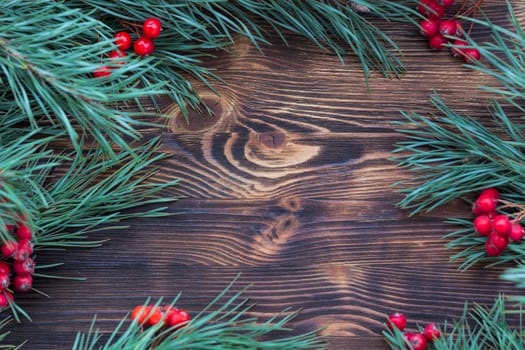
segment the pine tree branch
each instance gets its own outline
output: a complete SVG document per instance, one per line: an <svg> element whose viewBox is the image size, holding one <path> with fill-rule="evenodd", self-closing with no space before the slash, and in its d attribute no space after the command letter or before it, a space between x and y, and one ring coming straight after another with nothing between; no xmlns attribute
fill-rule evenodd
<svg viewBox="0 0 525 350"><path fill-rule="evenodd" d="M156 39L157 58L163 62L142 77L146 81L166 80L170 95L184 113L190 108L198 108L200 101L197 93L185 78L192 76L213 90L213 86L210 81L220 78L209 70L201 66L201 57L214 55L213 50L230 50L239 35L246 37L261 51L264 44L268 44L268 37L274 32L286 43L290 33L302 35L328 52L334 52L343 62L343 56L353 51L360 60L367 80L374 69L389 77L397 76L405 70L398 56L399 50L395 42L362 15L353 10L353 2L367 7L372 14L391 21L409 21L416 11L400 3L373 0L359 1L293 0L268 1L252 0L194 0L182 2L172 2L164 0L148 1L148 7L141 2L110 2L98 0L68 1L70 7L93 8L115 31L123 30L137 31L137 23L148 17L154 16L161 20L165 29L160 37Z"/></svg>
<svg viewBox="0 0 525 350"><path fill-rule="evenodd" d="M485 243L487 238L479 235L473 228L472 220L452 218L447 220L447 222L461 228L443 237L450 240L447 244L447 248L457 252L451 256L451 261L461 261L459 269L463 271L469 269L474 265L480 263L485 263L487 268L508 263L514 263L525 264L525 242L511 242L502 254L494 257L487 256L485 249Z"/></svg>
<svg viewBox="0 0 525 350"><path fill-rule="evenodd" d="M400 207L412 209L412 214L431 210L452 200L489 187L505 188L504 192L510 194L514 193L520 196L525 192L524 172L525 166L525 156L522 151L525 146L525 138L521 136L522 123L511 121L497 102L493 110L494 125L490 128L472 118L460 115L452 110L435 94L432 98L432 103L440 113L430 118L416 113L402 113L408 121L398 123L403 127L397 130L407 136L405 141L399 142L394 152L402 154L393 158L401 167L405 167L413 171L415 175L412 179L399 182L394 186L404 186L399 191L405 194L405 198L400 202Z"/></svg>
<svg viewBox="0 0 525 350"><path fill-rule="evenodd" d="M109 28L85 11L68 7L65 2L45 0L37 2L25 1L9 1L3 4L0 13L0 86L3 92L0 96L0 104L6 112L4 119L14 118L21 121L27 121L34 130L49 124L58 125L67 132L76 150L80 152L80 144L87 137L93 137L109 155L114 155L110 141L129 150L128 142L123 137L139 138L139 134L133 127L140 124L135 117L144 113L128 112L123 108L141 98L160 94L163 83L157 82L144 86L136 86L138 76L154 67L153 58L137 59L130 60L107 79L94 79L91 75L97 68L111 63L100 59L106 54L115 49Z"/></svg>
<svg viewBox="0 0 525 350"><path fill-rule="evenodd" d="M474 18L463 18L466 20L478 25L486 27L490 30L492 34L489 41L479 43L467 36L470 45L478 49L487 63L477 62L468 66L473 69L494 77L501 87L483 86L481 88L500 96L507 102L511 104L521 112L525 112L525 78L522 73L525 68L525 32L522 24L518 18L509 0L506 1L509 24L511 29L501 26L495 25L486 17L482 20Z"/></svg>
<svg viewBox="0 0 525 350"><path fill-rule="evenodd" d="M69 155L71 161L61 165L67 167L66 172L58 178L50 181L48 176L42 176L41 181L46 182L45 189L49 198L48 203L40 203L38 215L35 219L37 234L35 240L36 248L96 245L100 242L86 241L86 234L97 230L124 228L120 226L107 226L129 218L142 217L161 217L169 214L164 212L165 208L157 205L177 200L172 196L165 196L164 190L177 184L177 180L162 183L152 179L159 169L154 165L168 155L159 152L159 143L157 138L141 146L135 147L133 152L124 151L117 153L115 158L103 161L104 151L94 149L79 155L75 153ZM153 204L155 208L130 212L131 208L148 206Z"/></svg>
<svg viewBox="0 0 525 350"><path fill-rule="evenodd" d="M513 349L523 349L525 346L525 330L522 326L523 322L523 315L524 311L521 305L508 306L505 301L505 296L501 295L495 301L493 305L489 307L474 303L470 306L466 304L462 316L458 319L443 325L443 333L441 337L433 341L433 349L438 350L460 350ZM393 330L386 329L383 333L387 342L391 349L402 350L409 348L402 332L396 328ZM519 317L517 324L508 320L508 316L514 314Z"/></svg>
<svg viewBox="0 0 525 350"><path fill-rule="evenodd" d="M28 224L33 225L32 218L38 209L35 205L36 201L46 206L49 202L49 196L40 182L34 177L34 173L47 174L53 167L57 165L61 157L56 157L51 151L45 148L53 138L31 139L36 133L27 134L12 130L0 128L1 149L0 156L0 243L13 239L7 229L6 225L13 224L23 216L27 216Z"/></svg>
<svg viewBox="0 0 525 350"><path fill-rule="evenodd" d="M81 152L80 145L86 138L93 138L108 155L115 156L111 147L111 142L129 151L129 139L136 140L141 137L137 127L145 123L137 117L146 118L152 113L145 113L141 101L147 96L156 104L155 96L167 92L186 116L189 108L196 109L202 107L199 95L188 79L193 77L215 92L211 80L220 80L219 76L202 66L202 57L214 56L214 50L221 49L229 50L239 34L249 38L256 47L268 43L268 26L284 40L291 32L304 36L325 50L336 53L341 59L350 51L354 52L362 63L366 80L374 69L389 77L396 76L405 69L395 52L399 49L390 38L366 19L363 15L354 11L355 4L367 7L371 13L387 20L408 20L415 11L399 3L373 0L348 2L314 0L274 1L270 2L251 0L228 1L224 0L197 0L181 2L158 0L143 2L112 2L97 0L73 0L66 2L46 0L38 2L9 1L2 6L0 13L0 88L0 106L7 112L4 119L27 123L34 130L51 124L58 126L68 134L77 152ZM105 58L115 47L111 36L119 30L129 30L138 34L141 21L152 15L163 21L165 30L155 43L157 50L152 57L140 57L131 53L120 65ZM114 68L110 77L94 79L91 74L97 69L107 65ZM128 105L134 105L141 113L131 112ZM164 112L157 107L156 113Z"/></svg>
<svg viewBox="0 0 525 350"><path fill-rule="evenodd" d="M510 17L513 29L509 30L486 21L470 19L476 23L486 26L491 30L493 43L476 43L470 39L469 46L479 49L485 59L470 67L497 78L502 87L481 87L498 95L500 101L490 101L490 110L493 118L491 126L483 125L474 118L460 115L452 110L435 94L430 100L438 112L429 117L413 113L403 113L407 121L399 123L400 127L398 131L406 136L406 140L398 143L394 153L401 154L392 158L401 166L414 171L415 178L394 184L403 188L399 191L406 195L399 206L412 209L412 214L431 210L452 200L488 187L501 187L511 201L523 202L525 159L524 151L525 141L523 118L511 118L502 104L512 104L519 113L525 112L524 106L525 96L525 80L522 75L525 59L525 34L509 4Z"/></svg>
<svg viewBox="0 0 525 350"><path fill-rule="evenodd" d="M72 350L117 350L137 349L160 350L183 349L272 349L276 350L311 349L324 349L326 345L323 338L317 335L316 331L290 336L285 334L291 331L286 325L296 316L296 312L285 311L265 321L261 321L257 318L247 315L254 305L249 305L247 300L242 298L245 289L228 297L233 288L234 280L203 310L196 315L182 327L164 329L161 323L145 329L136 321L128 322L129 315L118 324L105 342L101 341L103 334L96 329L93 322L87 334L78 333ZM171 305L176 305L178 297L172 301ZM163 300L159 300L156 305L160 305Z"/></svg>

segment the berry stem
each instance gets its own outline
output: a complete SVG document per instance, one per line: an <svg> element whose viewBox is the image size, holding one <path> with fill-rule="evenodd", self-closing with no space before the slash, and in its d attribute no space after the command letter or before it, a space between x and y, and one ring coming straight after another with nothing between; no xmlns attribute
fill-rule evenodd
<svg viewBox="0 0 525 350"><path fill-rule="evenodd" d="M141 26L141 25L131 21L125 19L119 18L117 18L117 20L122 26L122 27L131 32L133 31L137 34L139 33L138 31Z"/></svg>
<svg viewBox="0 0 525 350"><path fill-rule="evenodd" d="M484 0L477 0L472 4L470 4L470 0L465 0L454 16L454 18L457 18L461 16L474 18L479 8L482 4ZM467 34L470 36L473 26L474 23L471 23L468 30L467 29Z"/></svg>
<svg viewBox="0 0 525 350"><path fill-rule="evenodd" d="M517 210L517 212L510 214L513 218L512 222L514 222L518 223L523 220L525 219L525 204L518 204L500 199L497 201L503 205L499 208L502 209L512 209Z"/></svg>

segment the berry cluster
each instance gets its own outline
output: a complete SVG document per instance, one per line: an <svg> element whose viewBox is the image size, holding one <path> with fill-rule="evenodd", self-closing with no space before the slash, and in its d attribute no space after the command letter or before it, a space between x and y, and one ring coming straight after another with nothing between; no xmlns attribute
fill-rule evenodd
<svg viewBox="0 0 525 350"><path fill-rule="evenodd" d="M461 57L468 63L479 60L481 56L479 50L472 48L468 48L468 43L461 39L465 33L461 22L456 19L444 19L445 13L448 8L453 5L454 0L420 0L417 9L419 13L426 17L419 24L421 34L428 38L430 47L434 49L440 50L445 48L450 42L454 46L451 49L452 54L457 57Z"/></svg>
<svg viewBox="0 0 525 350"><path fill-rule="evenodd" d="M125 51L133 46L134 53L140 56L147 56L153 53L155 49L155 46L153 40L159 37L162 30L162 25L160 20L156 18L148 18L143 23L142 27L143 35L141 36L133 43L130 33L126 31L117 32L114 36L114 41L118 49L110 53L109 56L110 61L117 63L124 63L118 60L126 56ZM97 78L112 75L111 67L107 66L101 66L92 74Z"/></svg>
<svg viewBox="0 0 525 350"><path fill-rule="evenodd" d="M439 329L435 323L428 323L420 333L406 332L404 334L405 339L410 345L413 350L423 350L427 348L428 342L432 342L436 339L441 338L441 333ZM397 328L399 331L404 331L407 324L407 319L405 315L401 313L397 312L392 314L388 316L387 325L389 329Z"/></svg>
<svg viewBox="0 0 525 350"><path fill-rule="evenodd" d="M519 222L512 222L509 216L496 213L500 193L495 188L487 188L481 192L479 196L475 201L473 205L473 212L476 217L473 222L474 229L479 235L487 237L485 251L488 256L496 256L501 255L510 242L508 241L521 241L524 236L524 230L522 226Z"/></svg>
<svg viewBox="0 0 525 350"><path fill-rule="evenodd" d="M170 305L167 305L163 307L156 305L148 305L146 306L142 305L134 308L131 315L131 319L143 326L154 326L159 324L163 327L171 328L181 324L190 320L189 314L185 311L174 307Z"/></svg>
<svg viewBox="0 0 525 350"><path fill-rule="evenodd" d="M9 289L12 282L15 291L22 292L27 292L31 290L33 282L32 274L34 273L35 263L32 257L33 251L33 246L32 241L33 235L29 226L28 226L23 219L15 225L7 225L7 229L12 236L17 238L17 240L11 240L3 243L0 249L3 256L6 260L0 262L0 307L7 307L13 296Z"/></svg>

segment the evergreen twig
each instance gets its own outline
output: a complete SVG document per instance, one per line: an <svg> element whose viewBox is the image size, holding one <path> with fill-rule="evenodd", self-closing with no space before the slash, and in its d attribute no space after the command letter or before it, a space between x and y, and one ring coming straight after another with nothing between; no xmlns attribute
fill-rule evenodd
<svg viewBox="0 0 525 350"><path fill-rule="evenodd" d="M126 138L137 139L140 135L135 127L141 124L136 117L145 114L125 110L127 106L141 98L161 94L164 83L159 81L138 87L137 81L140 76L156 66L153 58L130 59L106 79L94 79L91 74L98 68L111 63L101 58L114 49L111 29L96 18L96 14L71 6L66 2L45 0L41 1L3 1L0 11L0 98L0 109L4 112L1 121L24 123L34 130L52 125L59 126L67 133L77 152L81 151L80 145L88 137L93 137L107 154L113 156L112 142L130 151Z"/></svg>
<svg viewBox="0 0 525 350"><path fill-rule="evenodd" d="M198 109L201 105L199 94L188 78L192 77L214 91L211 80L220 80L219 76L201 64L204 57L214 57L216 50L230 50L239 35L247 37L258 48L267 43L271 33L275 33L284 40L292 33L304 36L328 52L333 52L343 60L343 55L353 51L361 61L367 81L373 70L378 70L388 77L396 76L404 70L397 45L383 32L354 10L350 2L317 0L283 0L270 2L251 0L195 0L176 2L164 0L111 2L98 0L44 1L10 1L3 3L0 9L0 99L0 109L7 112L3 117L11 123L26 122L33 130L51 124L64 129L78 152L85 138L94 138L107 155L114 156L111 142L130 151L128 141L140 138L139 128L153 114L144 112L143 98L150 97L159 114L163 112L156 103L156 95L167 93L186 115L189 108ZM111 36L119 30L128 30L139 35L141 23L146 17L158 17L163 23L165 30L155 42L156 52L150 57L142 57L132 54L121 60L126 64L114 63L107 59L108 52L116 49ZM361 0L356 2L370 9L370 13L388 20L408 20L415 11L399 3L374 0ZM91 75L96 69L105 65L115 68L109 77L94 79Z"/></svg>
<svg viewBox="0 0 525 350"><path fill-rule="evenodd" d="M431 102L439 112L428 117L415 113L402 113L407 120L399 123L399 132L405 135L407 139L397 144L394 152L399 154L393 158L401 166L414 171L415 178L395 184L403 187L400 191L406 195L399 205L412 210L412 214L429 211L452 200L488 187L496 187L503 188L508 200L522 203L525 190L525 156L523 152L525 141L523 118L511 118L503 104L510 104L520 113L525 112L525 80L523 76L525 57L525 34L512 8L509 3L509 15L513 29L507 29L493 24L488 20L471 20L490 29L493 43L476 43L470 37L469 45L479 50L485 59L468 67L495 77L502 87L481 87L496 94L500 99L491 101L491 113L493 118L491 126L481 123L473 117L460 115L449 108L437 95L432 96Z"/></svg>
<svg viewBox="0 0 525 350"><path fill-rule="evenodd" d="M102 333L94 327L95 319L87 333L78 333L72 349L77 350L126 350L137 349L160 350L183 349L217 349L270 349L274 350L313 349L324 349L326 345L323 338L314 331L296 335L287 335L291 330L285 325L295 317L296 313L286 310L264 321L248 315L253 305L248 304L248 300L241 298L246 288L228 297L227 293L231 293L235 279L203 310L196 315L182 327L164 330L161 324L144 329L135 321L126 323L129 315L120 322L104 342ZM173 300L172 306L178 301L178 297Z"/></svg>
<svg viewBox="0 0 525 350"><path fill-rule="evenodd" d="M442 337L433 341L433 349L438 350L452 350L521 349L525 348L525 330L522 326L523 322L524 311L520 304L511 306L505 301L506 297L501 294L495 301L492 306L488 307L475 303L471 305L465 304L464 312L460 318L451 322L447 322L441 327L442 331ZM410 349L410 347L406 342L405 338L402 332L395 328L392 330L385 330L383 333L387 342L391 349L400 350ZM516 322L508 320L511 315L517 315L518 319Z"/></svg>
<svg viewBox="0 0 525 350"><path fill-rule="evenodd" d="M175 200L178 198L164 194L164 190L177 184L178 180L158 182L153 179L158 170L155 164L167 156L159 151L159 139L154 139L143 145L134 147L133 153L123 151L116 154L116 158L102 161L103 151L95 149L85 152L81 155L74 153L70 155L71 162L65 163L67 171L49 183L49 176L42 177L42 181L48 180L45 190L49 197L49 204L40 206L39 215L35 220L38 233L35 240L36 248L76 246L91 246L100 243L86 240L85 234L96 230L124 228L121 226L106 226L135 217L159 217L167 215L164 208L157 205ZM128 209L152 204L156 205L150 209L134 211Z"/></svg>

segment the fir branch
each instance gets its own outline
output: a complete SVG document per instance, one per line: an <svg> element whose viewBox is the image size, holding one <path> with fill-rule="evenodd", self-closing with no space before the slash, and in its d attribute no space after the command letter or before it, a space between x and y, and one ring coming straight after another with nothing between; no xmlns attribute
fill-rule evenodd
<svg viewBox="0 0 525 350"><path fill-rule="evenodd" d="M88 12L70 7L64 2L46 0L37 2L31 1L4 1L0 10L0 84L1 90L0 105L6 114L3 118L25 121L35 130L50 124L59 126L66 131L76 150L81 151L80 145L86 137L93 137L107 154L114 155L110 142L129 150L129 145L123 136L137 139L140 135L134 126L142 124L135 118L145 113L124 111L126 106L142 98L163 93L162 82L151 82L146 86L137 86L137 78L154 67L153 58L132 59L121 65L101 60L105 55L116 48L112 41L112 31ZM98 68L107 64L118 67L110 77L95 79L90 75Z"/></svg>
<svg viewBox="0 0 525 350"><path fill-rule="evenodd" d="M406 135L406 141L399 142L394 152L402 155L392 158L402 167L408 168L416 174L412 179L399 182L394 186L404 186L399 191L405 194L405 198L400 202L400 207L412 209L412 214L431 210L452 200L489 187L505 188L505 193L522 195L525 191L525 156L522 151L525 146L525 140L521 134L522 124L512 122L499 105L493 110L494 124L497 128L497 132L472 118L460 115L450 109L438 96L434 94L431 101L441 114L430 118L416 113L402 113L408 121L398 123L403 127L397 131Z"/></svg>
<svg viewBox="0 0 525 350"><path fill-rule="evenodd" d="M292 336L285 335L291 330L285 325L296 316L296 312L285 311L265 321L261 321L257 318L247 315L254 305L249 305L247 300L242 298L245 289L228 298L227 294L233 289L234 280L205 308L183 326L164 330L161 324L144 329L135 321L129 323L124 330L129 315L118 324L105 342L102 341L103 335L94 326L95 319L86 334L78 333L72 350L92 350L96 349L107 350L143 349L154 350L191 349L284 349L288 350L297 349L321 349L325 348L324 340L314 331ZM172 306L178 301L178 297L173 300ZM267 339L268 335L272 335L272 339Z"/></svg>
<svg viewBox="0 0 525 350"><path fill-rule="evenodd" d="M386 20L405 21L413 20L409 17L417 12L400 3L374 0L359 1L293 0L268 1L250 0L194 0L179 2L160 0L148 1L147 8L140 2L110 2L99 0L79 0L67 2L70 7L93 9L115 30L125 30L136 31L142 20L153 16L161 20L165 29L160 37L156 39L156 57L161 63L142 77L144 81L166 80L170 95L185 115L189 107L198 109L200 101L197 93L187 79L190 75L214 91L210 79L220 79L217 75L202 66L201 57L214 56L213 49L230 50L239 35L246 37L262 52L262 45L269 43L268 37L274 32L286 43L290 33L302 35L327 52L334 52L343 62L343 56L352 50L360 60L367 80L374 69L388 77L396 76L405 70L398 56L399 49L394 41L354 9L356 4L368 8L371 13Z"/></svg>
<svg viewBox="0 0 525 350"><path fill-rule="evenodd" d="M472 220L465 219L451 218L446 221L456 226L460 227L455 231L443 237L450 240L447 244L447 248L458 251L450 257L452 261L461 261L459 269L463 271L468 269L478 263L485 263L487 268L506 263L516 263L525 264L525 242L511 242L502 254L494 257L487 256L485 249L485 243L487 238L479 235L473 228Z"/></svg>
<svg viewBox="0 0 525 350"><path fill-rule="evenodd" d="M32 139L35 133L26 134L16 130L0 128L0 210L0 241L3 242L12 239L7 229L6 225L19 221L21 216L27 216L28 224L32 225L32 218L38 209L35 205L35 199L44 205L48 205L49 199L48 194L40 182L33 177L35 173L45 174L58 164L60 157L56 157L51 151L45 148L53 138Z"/></svg>
<svg viewBox="0 0 525 350"><path fill-rule="evenodd" d="M523 153L525 138L522 131L524 126L521 118L511 119L500 101L492 101L490 110L493 118L491 127L483 125L471 117L460 115L449 108L438 96L434 95L431 100L438 113L429 117L413 113L402 112L407 121L397 123L401 126L398 131L406 136L406 140L398 143L394 153L401 154L392 158L401 166L414 171L415 178L400 182L394 185L404 187L399 191L406 194L399 206L412 209L412 214L431 210L452 200L487 187L500 187L509 195L508 199L515 202L522 202L525 191L525 182L523 176L525 168L525 157ZM470 19L476 23L487 26L491 30L494 44L488 43L477 44L470 39L469 45L480 50L486 59L470 67L496 77L501 84L502 88L481 87L498 94L502 100L513 105L523 112L523 103L525 96L525 81L522 74L525 57L525 35L512 9L509 4L510 17L513 29L509 30L486 21Z"/></svg>
<svg viewBox="0 0 525 350"><path fill-rule="evenodd" d="M387 20L408 20L414 10L398 3L373 0L352 2L312 0L303 1L201 0L174 2L163 0L148 1L148 7L140 2L111 2L96 0L59 1L45 0L40 2L26 1L9 1L3 4L0 13L0 73L0 106L6 113L4 119L26 123L33 129L50 125L58 126L68 134L76 150L80 152L80 144L87 138L94 138L108 155L115 156L110 143L129 150L128 139L136 140L141 137L137 127L147 123L139 120L152 115L145 112L141 102L143 97L150 97L156 107L156 96L167 92L186 116L189 108L197 109L202 106L199 94L188 80L190 76L216 92L210 80L221 80L214 72L202 66L202 58L214 55L213 49L230 49L239 34L250 39L255 46L268 43L268 27L285 41L290 32L304 36L325 50L335 52L343 61L343 56L352 50L361 61L367 81L373 69L379 70L387 77L396 76L404 70L398 55L398 47L389 37L353 9L356 5L365 6L373 14ZM138 34L141 21L152 15L162 20L165 30L155 42L157 50L152 57L139 57L132 53L119 64L105 59L108 53L116 49L111 36L119 30L129 30ZM96 69L106 65L113 67L111 76L95 79L91 75ZM130 112L129 105L142 112ZM164 112L157 106L157 113Z"/></svg>
<svg viewBox="0 0 525 350"><path fill-rule="evenodd" d="M465 304L464 312L459 319L444 324L441 328L443 329L442 336L433 342L433 349L438 350L463 350L467 349L472 350L501 349L523 349L525 346L525 329L522 327L524 311L520 304L511 307L507 305L505 301L506 297L501 294L495 301L492 306L488 307L475 303L471 305ZM398 350L402 350L410 348L406 342L405 338L402 332L395 328L392 330L385 330L383 333L387 342L392 349ZM518 315L519 319L517 323L509 321L508 316L513 314Z"/></svg>
<svg viewBox="0 0 525 350"><path fill-rule="evenodd" d="M41 176L41 181L46 182L45 189L49 198L48 203L42 203L37 217L34 219L38 233L35 238L36 248L97 245L101 242L87 241L85 234L98 230L123 228L123 226L107 226L128 219L138 217L161 217L169 214L164 212L165 208L157 206L163 203L174 201L175 197L163 195L164 190L178 183L177 179L163 183L152 181L152 177L157 173L158 169L154 164L168 156L159 152L159 143L157 138L149 142L134 148L133 152L124 151L117 153L115 158L104 160L104 152L97 149L90 150L81 155L72 152L70 163L66 163L67 169L63 175L51 181L48 176ZM154 208L141 211L129 211L130 208L155 204Z"/></svg>
<svg viewBox="0 0 525 350"><path fill-rule="evenodd" d="M525 112L525 78L522 73L525 69L525 31L510 2L507 0L508 18L511 29L502 26L494 25L488 18L480 19L465 17L464 19L472 23L489 28L492 34L489 41L478 43L468 36L469 44L479 50L487 63L479 62L474 62L468 67L479 71L495 78L501 87L483 86L480 88L501 96L506 101L522 112Z"/></svg>

